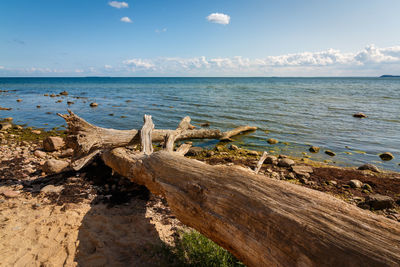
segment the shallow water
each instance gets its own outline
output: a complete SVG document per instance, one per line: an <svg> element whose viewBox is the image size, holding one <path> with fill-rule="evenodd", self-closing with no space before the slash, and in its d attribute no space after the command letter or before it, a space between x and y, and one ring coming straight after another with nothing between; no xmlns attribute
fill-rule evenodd
<svg viewBox="0 0 400 267"><path fill-rule="evenodd" d="M34 127L50 128L64 124L63 120L54 114L58 112L65 113L68 107L67 101L75 102L70 108L91 123L105 127L124 129L141 127L143 114L151 114L157 128L175 128L182 117L190 115L194 124L209 123L213 127L225 130L246 124L259 127L256 132L236 138L235 143L252 149L272 151L300 156L302 152L306 152L317 160L331 160L340 165L357 165L368 162L376 164L385 169L400 170L400 82L400 78L0 78L0 90L17 90L0 94L0 106L14 108L10 111L0 111L0 117L14 117L15 123L26 123ZM334 151L338 156L330 157L321 152L316 154L308 153L309 144ZM382 152L394 153L395 159L388 162L382 162L377 155ZM69 96L57 98L44 97L45 93L58 93L65 90L69 92ZM368 115L367 119L352 118L352 114L362 112ZM265 141L269 138L275 138L282 142L276 145L270 145ZM208 146L215 145L217 141L201 141L199 145ZM88 107L90 102L96 102L100 105L96 108ZM63 103L54 103L59 99L63 99ZM15 101L19 98L23 99L20 104ZM35 107L41 105L40 109Z"/></svg>

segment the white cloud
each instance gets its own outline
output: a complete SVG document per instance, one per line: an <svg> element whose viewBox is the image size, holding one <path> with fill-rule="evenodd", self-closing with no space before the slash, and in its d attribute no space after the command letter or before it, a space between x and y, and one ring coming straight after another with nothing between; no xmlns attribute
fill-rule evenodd
<svg viewBox="0 0 400 267"><path fill-rule="evenodd" d="M122 17L120 20L120 21L128 23L132 23L132 20L128 17L124 16L126 17Z"/></svg>
<svg viewBox="0 0 400 267"><path fill-rule="evenodd" d="M124 2L114 1L110 1L108 4L113 7L116 8L120 9L123 8L127 8L129 7L128 3Z"/></svg>
<svg viewBox="0 0 400 267"><path fill-rule="evenodd" d="M107 64L103 66L105 67L103 68L107 69L111 69L114 68L110 65Z"/></svg>
<svg viewBox="0 0 400 267"><path fill-rule="evenodd" d="M0 70L1 70L6 68L4 66L0 66Z"/></svg>
<svg viewBox="0 0 400 267"><path fill-rule="evenodd" d="M132 67L132 70L142 69L146 69L146 70L154 68L154 64L149 60L137 59L132 59L128 60L122 61L124 62L122 63L128 66Z"/></svg>
<svg viewBox="0 0 400 267"><path fill-rule="evenodd" d="M222 13L213 13L206 17L209 22L221 24L226 25L230 23L230 16Z"/></svg>
<svg viewBox="0 0 400 267"><path fill-rule="evenodd" d="M316 52L306 52L273 56L269 56L262 58L249 58L240 56L230 57L207 58L203 56L190 58L167 58L145 59L137 58L123 61L123 64L128 67L128 71L133 72L138 72L146 70L149 73L171 75L181 74L188 75L293 75L304 75L309 76L322 75L331 76L336 74L344 76L361 75L380 75L382 70L386 73L400 73L400 46L384 48L377 48L373 44L358 52L352 53L344 53L338 50L332 49Z"/></svg>
<svg viewBox="0 0 400 267"><path fill-rule="evenodd" d="M162 28L164 29L156 29L155 32L158 33L166 32L167 30L167 28Z"/></svg>

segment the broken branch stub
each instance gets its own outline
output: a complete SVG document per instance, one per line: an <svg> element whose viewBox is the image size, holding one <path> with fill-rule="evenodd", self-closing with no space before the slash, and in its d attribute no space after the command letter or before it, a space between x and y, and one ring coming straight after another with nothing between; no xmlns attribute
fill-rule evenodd
<svg viewBox="0 0 400 267"><path fill-rule="evenodd" d="M152 137L152 132L154 128L154 122L153 124L151 115L144 115L144 124L140 132L141 140L141 146L142 152L146 155L150 155L152 152L153 154Z"/></svg>

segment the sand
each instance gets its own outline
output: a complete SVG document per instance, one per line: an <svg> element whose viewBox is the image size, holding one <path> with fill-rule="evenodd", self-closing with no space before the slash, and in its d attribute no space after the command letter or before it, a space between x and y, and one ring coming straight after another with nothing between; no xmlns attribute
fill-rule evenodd
<svg viewBox="0 0 400 267"><path fill-rule="evenodd" d="M89 200L79 203L66 203L58 206L43 193L33 197L31 193L21 192L18 197L10 198L0 197L0 266L142 266L163 266L162 257L157 255L157 249L166 244L173 244L177 226L179 222L171 216L162 199L151 196L149 200L133 199L125 204L108 207L110 205L100 203L95 205ZM2 190L16 190L12 187L2 187Z"/></svg>

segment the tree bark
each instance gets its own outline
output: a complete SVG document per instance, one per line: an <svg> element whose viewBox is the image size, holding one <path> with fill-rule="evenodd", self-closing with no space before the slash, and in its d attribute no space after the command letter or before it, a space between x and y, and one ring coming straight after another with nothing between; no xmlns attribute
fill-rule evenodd
<svg viewBox="0 0 400 267"><path fill-rule="evenodd" d="M239 167L211 166L196 160L186 158L173 152L161 151L148 155L132 152L122 148L117 148L102 155L104 162L115 171L134 182L147 186L153 193L162 195L166 198L173 213L185 224L197 230L231 252L248 266L398 266L400 262L400 224L394 221L346 203L327 194L287 182L270 179Z"/></svg>

